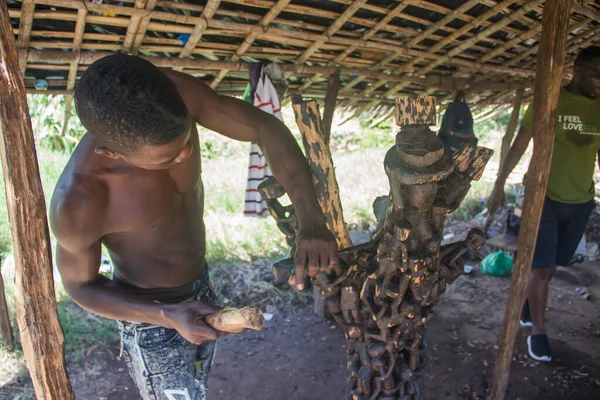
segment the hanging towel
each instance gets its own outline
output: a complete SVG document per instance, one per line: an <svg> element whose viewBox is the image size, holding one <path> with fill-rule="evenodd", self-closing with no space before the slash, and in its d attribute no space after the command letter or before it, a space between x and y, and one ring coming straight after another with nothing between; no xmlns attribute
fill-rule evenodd
<svg viewBox="0 0 600 400"><path fill-rule="evenodd" d="M270 215L266 203L260 195L257 188L260 183L272 175L261 149L256 143L251 143L250 152L249 168L244 207L244 215L251 217L265 217ZM262 66L259 80L256 84L255 90L253 90L250 83L250 93L254 92L253 104L258 108L282 120L280 109L280 105L276 90L264 68Z"/></svg>

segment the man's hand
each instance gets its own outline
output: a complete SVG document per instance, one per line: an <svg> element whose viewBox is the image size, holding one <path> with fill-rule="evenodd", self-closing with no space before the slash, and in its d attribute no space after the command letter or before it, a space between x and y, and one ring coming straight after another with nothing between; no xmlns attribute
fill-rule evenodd
<svg viewBox="0 0 600 400"><path fill-rule="evenodd" d="M495 186L491 194L487 204L488 212L490 214L495 214L499 208L503 207L505 202L505 193L503 185L495 185Z"/></svg>
<svg viewBox="0 0 600 400"><path fill-rule="evenodd" d="M177 330L180 335L188 341L195 344L201 344L206 341L211 340L215 340L228 334L227 333L216 330L208 326L203 320L205 316L216 313L223 308L197 301L174 304L165 305L162 311L163 316L167 322L168 328Z"/></svg>
<svg viewBox="0 0 600 400"><path fill-rule="evenodd" d="M303 224L298 231L295 244L294 265L295 274L290 280L290 284L295 284L299 291L304 289L304 283L305 267L308 266L308 276L314 276L320 272L327 272L334 268L338 262L337 244L333 235L327 228L325 224Z"/></svg>

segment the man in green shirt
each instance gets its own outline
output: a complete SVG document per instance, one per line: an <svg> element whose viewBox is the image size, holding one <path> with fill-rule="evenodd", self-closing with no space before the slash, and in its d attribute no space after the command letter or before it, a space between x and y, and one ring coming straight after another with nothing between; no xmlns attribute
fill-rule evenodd
<svg viewBox="0 0 600 400"><path fill-rule="evenodd" d="M533 260L526 300L521 319L521 325L533 327L527 340L530 357L540 361L550 361L551 357L545 325L545 310L547 301L549 282L558 265L567 265L572 257L584 232L590 215L595 206L595 189L593 179L596 155L600 149L600 47L589 47L582 50L575 61L572 81L561 89L556 123L555 144L547 190ZM488 203L488 209L494 210L502 206L505 198L504 187L507 178L518 162L527 148L532 136L533 116L533 107L529 106L523 118L520 129L500 171L493 191Z"/></svg>

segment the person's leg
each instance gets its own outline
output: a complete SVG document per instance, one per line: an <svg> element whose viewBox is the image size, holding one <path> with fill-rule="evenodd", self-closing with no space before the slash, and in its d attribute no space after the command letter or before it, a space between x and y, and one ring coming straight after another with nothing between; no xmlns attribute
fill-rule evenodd
<svg viewBox="0 0 600 400"><path fill-rule="evenodd" d="M529 282L526 293L527 297L526 307L528 307L532 330L532 335L527 340L530 357L540 361L550 361L551 357L546 334L545 321L545 312L548 294L549 283L556 268L556 254L558 243L558 217L555 210L556 206L552 200L546 198L543 208L533 259Z"/></svg>
<svg viewBox="0 0 600 400"><path fill-rule="evenodd" d="M528 300L532 324L532 335L546 334L545 319L545 313L548 295L549 283L556 269L555 265L551 268L532 268L527 293L527 302Z"/></svg>

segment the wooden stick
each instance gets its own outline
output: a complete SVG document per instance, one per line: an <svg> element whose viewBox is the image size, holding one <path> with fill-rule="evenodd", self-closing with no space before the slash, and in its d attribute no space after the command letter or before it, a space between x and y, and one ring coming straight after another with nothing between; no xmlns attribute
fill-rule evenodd
<svg viewBox="0 0 600 400"><path fill-rule="evenodd" d="M507 387L516 336L519 328L519 320L529 279L529 275L540 222L542 209L547 187L554 145L554 140L565 47L572 0L546 0L542 21L543 25L539 52L537 60L533 117L533 130L534 150L528 173L518 244L519 251L517 255L511 281L511 287L504 320L504 328L502 333L492 382L489 395L493 400L503 400Z"/></svg>
<svg viewBox="0 0 600 400"><path fill-rule="evenodd" d="M332 123L338 94L340 85L340 77L338 72L330 77L325 98L325 106L323 120L323 132L325 139L326 144L329 144L329 139L330 139Z"/></svg>
<svg viewBox="0 0 600 400"><path fill-rule="evenodd" d="M201 38L208 25L206 22L214 16L222 0L209 0L203 10L202 15L203 19L201 23L196 24L189 38L184 47L179 55L179 58L186 58L190 56Z"/></svg>
<svg viewBox="0 0 600 400"><path fill-rule="evenodd" d="M270 28L264 32L258 27L244 24L212 19L208 26L219 29L225 29L248 33L256 32L263 36L273 35L290 39L301 39L311 41L319 40L320 36L303 31L289 31L282 29ZM166 12L153 10L150 17L167 21L194 25L203 19L196 17L176 15ZM456 65L462 65L475 70L484 71L493 70L499 72L509 72L504 66L488 65L479 65L463 59L454 58L450 62ZM149 29L163 32L178 33L191 33L192 27L163 23L150 23ZM87 22L118 26L131 26L128 19L97 16L90 16ZM365 47L384 52L389 52L389 43L380 43L374 40L369 40L361 44L358 48ZM434 59L439 57L435 54L409 49L403 49L397 54L402 55L415 56ZM354 39L337 36L329 38L329 43L348 46L357 44ZM61 15L64 20L73 18L68 13L54 12L40 12L39 17L48 17ZM131 7L121 7L123 13L132 15L138 18L147 14L135 13ZM103 8L115 10L117 6L94 5L93 9L103 10ZM63 4L78 3L65 0L52 0L52 4ZM509 73L530 75L530 71L519 71L514 69ZM378 23L370 21L367 26L375 25ZM37 11L34 17L38 17ZM12 12L17 16L17 12ZM144 12L146 10L138 10ZM398 44L398 48L402 47Z"/></svg>
<svg viewBox="0 0 600 400"><path fill-rule="evenodd" d="M521 107L521 103L523 98L524 92L523 88L516 91L515 96L512 107L512 111L509 122L507 126L506 132L502 140L501 148L500 167L501 168L503 164L513 139L518 123L519 115Z"/></svg>
<svg viewBox="0 0 600 400"><path fill-rule="evenodd" d="M71 115L72 106L73 102L73 96L71 95L67 95L65 101L65 106L63 124L61 134L63 137L67 134L68 130L68 126Z"/></svg>
<svg viewBox="0 0 600 400"><path fill-rule="evenodd" d="M291 0L279 0L260 21L259 25L266 30L269 25L284 8L289 4ZM246 52L258 37L259 32L255 31L246 36L243 42L232 57L232 61L238 61L242 55ZM214 90L229 71L224 69L216 76L210 85Z"/></svg>
<svg viewBox="0 0 600 400"><path fill-rule="evenodd" d="M146 35L147 30L151 20L152 12L156 5L157 0L147 0L144 9L149 11L140 19L137 30L133 39L133 43L131 46L131 54L137 55L141 45Z"/></svg>
<svg viewBox="0 0 600 400"><path fill-rule="evenodd" d="M7 206L10 218L15 260L15 298L17 317L23 350L38 399L61 399L70 400L74 398L68 378L64 356L64 337L57 314L52 269L50 242L43 188L40 179L35 146L22 74L19 65L19 59L6 2L0 2L0 104L0 152L4 173Z"/></svg>
<svg viewBox="0 0 600 400"><path fill-rule="evenodd" d="M33 18L35 7L33 0L24 0L22 5L17 43L18 48L26 49L28 47L33 23ZM21 72L24 73L25 71L25 63L19 60L20 64Z"/></svg>
<svg viewBox="0 0 600 400"><path fill-rule="evenodd" d="M216 313L204 317L204 321L210 326L215 329L223 332L238 333L242 332L244 329L261 330L265 327L266 323L262 311L258 308L250 307L246 307L242 309L228 308L223 309Z"/></svg>
<svg viewBox="0 0 600 400"><path fill-rule="evenodd" d="M1 269L1 264L0 267L0 334L4 343L8 350L12 351L14 348L14 339L6 301L4 285ZM2 260L0 258L0 265Z"/></svg>
<svg viewBox="0 0 600 400"><path fill-rule="evenodd" d="M140 26L141 21L142 17L139 15L132 15L126 32L125 38L123 42L122 49L122 53L127 54L131 52L135 36ZM146 4L147 0L136 0L135 5L135 9L144 9Z"/></svg>

